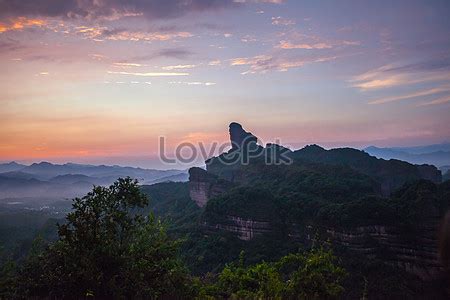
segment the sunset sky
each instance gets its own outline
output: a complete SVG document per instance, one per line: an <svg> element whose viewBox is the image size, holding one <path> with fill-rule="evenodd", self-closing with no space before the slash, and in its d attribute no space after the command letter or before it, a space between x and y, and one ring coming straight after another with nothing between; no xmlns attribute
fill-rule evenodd
<svg viewBox="0 0 450 300"><path fill-rule="evenodd" d="M199 0L128 0L0 0L0 161L65 161L147 166L158 166L153 160L157 153L159 136L166 136L170 149L182 141L211 143L228 140L227 125L235 120L266 142L278 140L295 148L314 142L328 147L345 146L413 146L450 141L450 0L363 1Z"/></svg>

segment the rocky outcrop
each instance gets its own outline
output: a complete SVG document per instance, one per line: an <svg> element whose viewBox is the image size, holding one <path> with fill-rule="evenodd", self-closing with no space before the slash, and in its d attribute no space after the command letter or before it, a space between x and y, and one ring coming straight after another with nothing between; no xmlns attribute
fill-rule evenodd
<svg viewBox="0 0 450 300"><path fill-rule="evenodd" d="M218 196L223 193L232 186L228 183L219 179L214 175L209 173L203 169L196 167L189 169L189 190L191 199L200 207L205 206L207 202L210 198Z"/></svg>
<svg viewBox="0 0 450 300"><path fill-rule="evenodd" d="M311 244L316 239L338 246L344 247L351 252L367 258L377 258L390 265L416 275L423 280L432 280L442 273L443 267L439 260L437 249L437 221L421 226L420 230L414 233L414 237L409 237L397 227L380 225L362 226L349 229L335 228L328 228L309 226L301 227L297 224L289 225L288 237L306 245ZM204 228L210 231L222 230L234 233L239 239L248 241L259 235L269 233L273 230L272 223L265 221L257 221L236 216L226 216L225 222L203 223Z"/></svg>
<svg viewBox="0 0 450 300"><path fill-rule="evenodd" d="M430 280L434 278L442 272L443 268L439 260L437 249L437 224L433 222L427 225L423 225L415 232L413 237L408 237L396 227L379 225L371 226L358 227L348 230L342 230L330 228L326 229L326 235L333 244L344 246L350 250L369 257L378 257L385 261L385 263L399 268L416 275L425 280Z"/></svg>
<svg viewBox="0 0 450 300"><path fill-rule="evenodd" d="M206 222L203 224L205 228L212 230L224 230L230 232L235 233L238 238L242 240L250 240L256 236L259 235L270 232L271 230L271 225L269 222L257 221L252 220L234 216L226 216L226 221L221 223L214 224L210 224Z"/></svg>
<svg viewBox="0 0 450 300"><path fill-rule="evenodd" d="M244 130L242 126L239 123L233 122L229 125L230 142L231 140L232 149L235 150L240 149L244 149L252 145L252 144L256 145L257 141L257 137L256 137L251 133Z"/></svg>

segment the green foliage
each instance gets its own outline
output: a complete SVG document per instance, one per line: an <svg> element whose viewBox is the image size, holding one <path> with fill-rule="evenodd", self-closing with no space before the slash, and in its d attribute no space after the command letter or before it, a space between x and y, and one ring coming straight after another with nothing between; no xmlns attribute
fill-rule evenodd
<svg viewBox="0 0 450 300"><path fill-rule="evenodd" d="M15 274L17 267L15 262L11 260L7 260L9 261L4 262L1 267L0 270L0 299L6 299L11 298L14 293L15 279Z"/></svg>
<svg viewBox="0 0 450 300"><path fill-rule="evenodd" d="M399 216L402 215L400 221L406 225L413 226L423 218L431 215L444 214L447 209L449 203L449 199L441 198L440 195L440 187L429 181L421 180L411 184L404 186L393 195L392 201Z"/></svg>
<svg viewBox="0 0 450 300"><path fill-rule="evenodd" d="M336 259L331 251L326 251L322 249L313 249L308 253L303 255L299 254L290 254L284 257L277 263L277 267L287 281L284 296L290 298L313 299L321 299L339 296L344 290L341 285L343 279L346 275L345 269L335 264Z"/></svg>
<svg viewBox="0 0 450 300"><path fill-rule="evenodd" d="M210 200L205 207L205 211L202 216L206 222L226 222L226 216L237 216L246 219L270 221L271 227L283 232L285 224L300 224L304 225L321 220L321 216L326 215L327 211L339 209L346 206L355 201L364 197L376 197L376 185L370 177L361 174L345 166L336 166L308 163L295 163L289 166L266 165L261 161L255 161L250 165L241 167L239 175L241 185L228 191L221 196Z"/></svg>
<svg viewBox="0 0 450 300"><path fill-rule="evenodd" d="M273 195L269 190L262 188L240 187L231 190L223 196L210 200L207 205L206 210L206 215L211 214L207 217L217 220L224 219L221 221L226 221L223 217L230 216L239 216L254 220L268 220L280 217L276 213L280 211L279 204Z"/></svg>
<svg viewBox="0 0 450 300"><path fill-rule="evenodd" d="M324 205L321 207L317 215L319 222L324 225L346 227L352 227L356 225L360 226L377 224L395 224L398 220L390 200L385 198L374 196L368 196L345 203L332 203Z"/></svg>
<svg viewBox="0 0 450 300"><path fill-rule="evenodd" d="M53 241L57 239L57 230L56 225L57 221L53 217L55 216L39 211L30 211L20 210L10 211L0 208L0 245L1 249L0 258L0 265L4 262L10 259L17 261L23 259L27 254L30 249L33 240L39 235L46 240L51 240Z"/></svg>
<svg viewBox="0 0 450 300"><path fill-rule="evenodd" d="M189 190L189 184L186 182L165 182L149 185L141 186L141 190L152 200L147 207L140 210L143 214L153 213L157 216L165 220L168 225L168 231L172 234L178 237L190 232L196 227L198 218L202 210L190 199Z"/></svg>
<svg viewBox="0 0 450 300"><path fill-rule="evenodd" d="M346 275L345 270L335 264L336 259L330 251L326 251L322 249L314 249L309 252L303 253L290 254L273 263L263 262L249 266L245 266L242 252L238 263L227 265L218 276L216 282L205 286L201 291L199 295L225 298L250 299L314 299L335 298L339 296L344 290L341 283Z"/></svg>
<svg viewBox="0 0 450 300"><path fill-rule="evenodd" d="M86 197L74 199L73 211L67 215L67 223L59 227L59 240L42 251L36 253L32 253L18 272L16 284L16 296L60 297L79 298L90 296L101 298L179 296L186 292L187 271L177 256L178 243L170 240L163 225L152 216L146 217L132 212L133 208L145 206L149 201L141 192L136 181L127 178L120 179L108 188L96 187Z"/></svg>

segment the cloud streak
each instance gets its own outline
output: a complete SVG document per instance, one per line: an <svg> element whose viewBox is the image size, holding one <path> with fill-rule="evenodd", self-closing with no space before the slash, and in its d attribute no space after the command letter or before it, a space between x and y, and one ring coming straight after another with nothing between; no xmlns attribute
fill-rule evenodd
<svg viewBox="0 0 450 300"><path fill-rule="evenodd" d="M343 40L325 39L315 35L306 34L295 31L288 35L285 39L282 40L274 47L277 48L286 50L291 49L303 49L310 50L325 49L329 49L338 47L355 46L359 46L361 43L358 41L347 40Z"/></svg>
<svg viewBox="0 0 450 300"><path fill-rule="evenodd" d="M187 69L191 69L196 67L196 65L188 64L190 65L179 65L165 66L160 69L162 69L168 71L174 70Z"/></svg>
<svg viewBox="0 0 450 300"><path fill-rule="evenodd" d="M193 36L191 33L183 31L178 32L144 31L129 30L121 28L117 29L109 29L105 27L93 27L81 26L76 28L76 33L81 35L87 38L99 41L107 40L118 41L144 41L148 42L159 41L167 41L179 38L188 38Z"/></svg>
<svg viewBox="0 0 450 300"><path fill-rule="evenodd" d="M142 77L158 77L177 76L188 76L189 74L190 73L172 72L144 72L146 73L139 72L135 72L115 71L107 71L108 74L121 75L139 76Z"/></svg>
<svg viewBox="0 0 450 300"><path fill-rule="evenodd" d="M386 65L381 67L356 76L349 80L353 87L355 87L365 91L377 89L388 88L405 85L409 85L428 82L435 82L450 81L450 71L443 66L439 66L435 68L425 68L423 64L415 64L411 65L401 66Z"/></svg>
<svg viewBox="0 0 450 300"><path fill-rule="evenodd" d="M122 63L118 62L113 64L114 66L123 67L139 67L146 66L141 64L135 63Z"/></svg>
<svg viewBox="0 0 450 300"><path fill-rule="evenodd" d="M283 49L309 49L307 50L316 49L329 49L333 47L332 45L323 42L319 43L308 43L310 44L304 43L295 44L293 43L288 41L282 40L277 47Z"/></svg>
<svg viewBox="0 0 450 300"><path fill-rule="evenodd" d="M179 84L184 85L205 86L212 86L217 84L214 82L202 82L196 81L190 82L174 81L170 81L172 82L168 82L168 84Z"/></svg>
<svg viewBox="0 0 450 300"><path fill-rule="evenodd" d="M276 57L269 55L259 55L252 57L244 57L232 59L230 62L230 66L247 66L250 68L248 70L241 73L242 75L260 73L265 73L269 71L287 71L292 68L297 68L302 67L307 64L315 63L324 62L336 59L338 56L326 56L308 57L298 58Z"/></svg>
<svg viewBox="0 0 450 300"><path fill-rule="evenodd" d="M417 106L421 107L422 106L439 105L443 104L450 103L450 96L445 96L431 101L418 104Z"/></svg>
<svg viewBox="0 0 450 300"><path fill-rule="evenodd" d="M404 95L388 97L378 99L370 101L369 104L373 105L376 104L383 104L408 99L427 96L431 95L450 91L450 86L441 86L443 87L439 87L420 91Z"/></svg>
<svg viewBox="0 0 450 300"><path fill-rule="evenodd" d="M286 26L295 25L296 23L295 21L291 19L287 19L280 16L276 17L272 17L271 19L272 21L272 25L279 26Z"/></svg>

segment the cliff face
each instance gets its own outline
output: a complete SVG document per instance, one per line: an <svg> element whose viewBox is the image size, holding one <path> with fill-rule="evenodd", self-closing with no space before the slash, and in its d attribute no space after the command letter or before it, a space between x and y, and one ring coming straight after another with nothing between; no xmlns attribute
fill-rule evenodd
<svg viewBox="0 0 450 300"><path fill-rule="evenodd" d="M239 239L248 241L254 238L255 236L270 232L271 232L272 228L270 222L255 221L250 219L245 219L240 217L232 216L225 216L226 220L223 222L212 224L208 222L204 222L203 225L206 229L213 230L222 230L230 232L235 233Z"/></svg>
<svg viewBox="0 0 450 300"><path fill-rule="evenodd" d="M200 207L204 207L209 199L220 195L226 191L231 187L231 184L219 179L215 175L211 174L204 170L200 168L191 168L189 171L189 190L191 199Z"/></svg>
<svg viewBox="0 0 450 300"><path fill-rule="evenodd" d="M427 225L423 225L415 232L413 237L405 237L404 233L401 233L397 227L378 225L361 227L357 227L349 230L342 230L331 228L326 229L326 236L335 244L347 247L350 250L368 257L376 257L388 264L414 274L425 280L431 280L439 275L443 270L438 254L437 224L433 223Z"/></svg>
<svg viewBox="0 0 450 300"><path fill-rule="evenodd" d="M290 223L287 235L292 239L307 245L312 243L314 238L318 238L324 242L330 242L335 246L344 247L351 252L369 258L378 258L387 264L418 276L423 280L432 280L442 273L443 268L438 255L437 222L432 222L422 226L414 233L414 237L407 237L398 227L381 225L359 226L349 229L306 226L302 228ZM222 222L203 222L205 230L212 231L222 230L234 233L239 239L248 241L259 235L263 235L272 232L273 228L270 222L253 220L235 216L226 216L226 220Z"/></svg>

